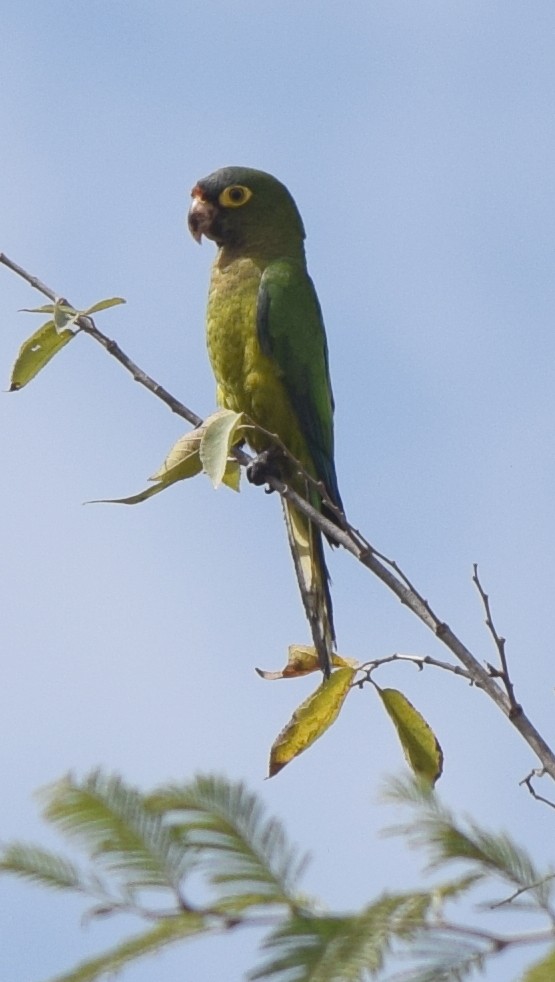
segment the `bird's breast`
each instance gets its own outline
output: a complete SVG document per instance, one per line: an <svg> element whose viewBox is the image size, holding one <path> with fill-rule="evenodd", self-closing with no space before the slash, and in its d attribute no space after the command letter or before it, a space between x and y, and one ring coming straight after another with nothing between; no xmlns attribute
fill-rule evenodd
<svg viewBox="0 0 555 982"><path fill-rule="evenodd" d="M207 340L209 355L218 386L218 401L223 405L236 411L249 411L245 401L245 381L261 353L256 334L256 308L261 272L251 260L240 259L222 269L215 263L211 279L207 315Z"/></svg>
<svg viewBox="0 0 555 982"><path fill-rule="evenodd" d="M215 263L212 274L207 315L207 340L209 355L217 383L217 400L219 405L237 412L243 412L269 432L278 434L296 457L307 455L296 417L285 390L281 374L274 360L263 354L258 340L256 319L257 303L262 271L251 259L240 259L222 268ZM249 443L259 452L271 442L261 434L249 434Z"/></svg>

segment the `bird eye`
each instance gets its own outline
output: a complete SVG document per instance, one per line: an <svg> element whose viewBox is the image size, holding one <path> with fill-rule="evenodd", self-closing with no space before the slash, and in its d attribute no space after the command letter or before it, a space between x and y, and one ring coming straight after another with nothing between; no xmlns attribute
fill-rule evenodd
<svg viewBox="0 0 555 982"><path fill-rule="evenodd" d="M234 208L239 207L246 203L252 196L252 192L248 187L240 185L231 185L224 190L219 196L218 201L221 206Z"/></svg>

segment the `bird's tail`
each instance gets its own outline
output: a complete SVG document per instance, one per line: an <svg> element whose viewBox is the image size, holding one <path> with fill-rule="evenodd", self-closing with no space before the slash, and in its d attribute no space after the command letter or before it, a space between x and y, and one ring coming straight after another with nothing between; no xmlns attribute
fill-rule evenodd
<svg viewBox="0 0 555 982"><path fill-rule="evenodd" d="M333 619L333 611L329 583L329 575L325 560L321 533L307 517L286 500L282 499L285 519L292 556L303 603L310 627L320 666L327 679L331 672L331 660L336 641Z"/></svg>

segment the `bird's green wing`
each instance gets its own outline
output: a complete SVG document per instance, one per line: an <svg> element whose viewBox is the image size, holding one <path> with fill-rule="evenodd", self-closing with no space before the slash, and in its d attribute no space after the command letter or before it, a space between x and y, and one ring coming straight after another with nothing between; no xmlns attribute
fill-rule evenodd
<svg viewBox="0 0 555 982"><path fill-rule="evenodd" d="M309 450L318 479L323 481L329 495L337 506L341 507L334 462L333 431L333 415L334 405L329 373L327 344L320 306L312 281L303 267L295 262L283 259L272 262L266 267L261 280L257 306L257 331L262 352L273 360L285 387Z"/></svg>

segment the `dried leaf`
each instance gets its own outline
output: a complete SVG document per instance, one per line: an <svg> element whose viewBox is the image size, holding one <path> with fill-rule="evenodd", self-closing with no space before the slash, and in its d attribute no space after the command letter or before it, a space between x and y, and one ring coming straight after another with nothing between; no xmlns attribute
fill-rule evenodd
<svg viewBox="0 0 555 982"><path fill-rule="evenodd" d="M255 669L261 678L268 680L301 677L316 671L320 670L318 657L314 645L290 645L288 649L288 659L287 664L282 670L270 672L257 668ZM332 666L338 668L342 667L357 668L359 664L353 659L346 659L339 655L334 653L331 659Z"/></svg>

